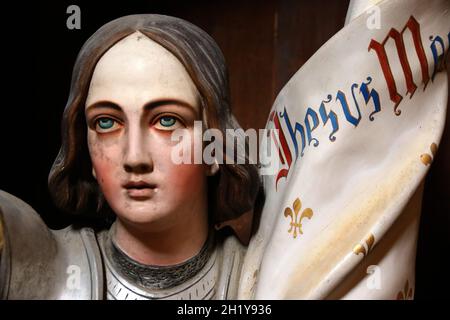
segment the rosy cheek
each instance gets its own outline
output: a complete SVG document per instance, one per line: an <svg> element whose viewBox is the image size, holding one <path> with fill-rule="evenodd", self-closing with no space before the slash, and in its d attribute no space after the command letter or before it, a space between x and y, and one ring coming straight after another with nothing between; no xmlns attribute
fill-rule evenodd
<svg viewBox="0 0 450 320"><path fill-rule="evenodd" d="M173 191L173 193L181 197L192 197L192 195L198 192L202 192L206 181L202 165L187 164L183 164L179 165L171 164L168 169L167 176L166 174L168 184Z"/></svg>
<svg viewBox="0 0 450 320"><path fill-rule="evenodd" d="M110 193L114 191L114 187L118 182L117 169L117 165L115 159L113 150L103 150L99 148L95 152L91 152L91 158L93 167L95 171L97 181L102 191L106 197Z"/></svg>
<svg viewBox="0 0 450 320"><path fill-rule="evenodd" d="M168 141L158 141L158 144L152 145L162 151L153 154L155 166L155 170L160 170L164 176L165 185L169 187L173 197L179 198L192 197L192 194L196 192L202 192L206 181L204 170L204 166L200 164L175 164L172 159L172 147L167 147ZM191 146L190 144L191 152L192 158L194 154L193 136L191 136ZM193 163L194 158L190 159Z"/></svg>
<svg viewBox="0 0 450 320"><path fill-rule="evenodd" d="M107 173L109 172L113 169L111 164L107 161L95 161L94 164L94 168L95 170L98 183L104 188L105 184L109 184L110 182L110 175Z"/></svg>

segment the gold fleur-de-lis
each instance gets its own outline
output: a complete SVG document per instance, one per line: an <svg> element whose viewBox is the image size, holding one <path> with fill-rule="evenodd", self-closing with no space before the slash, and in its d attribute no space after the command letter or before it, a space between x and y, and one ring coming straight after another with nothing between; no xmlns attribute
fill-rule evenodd
<svg viewBox="0 0 450 320"><path fill-rule="evenodd" d="M302 225L302 220L305 218L311 219L313 215L313 213L312 209L308 208L306 208L301 214L299 218L299 213L301 209L302 205L300 200L298 197L293 203L293 207L294 211L289 207L285 208L284 212L284 216L286 217L290 217L291 218L290 225L288 232L293 234L293 238L296 238L298 234L303 234Z"/></svg>
<svg viewBox="0 0 450 320"><path fill-rule="evenodd" d="M413 290L412 286L410 289L409 285L409 281L407 280L406 279L406 283L403 289L403 291L399 291L397 295L397 300L412 300L413 298Z"/></svg>
<svg viewBox="0 0 450 320"><path fill-rule="evenodd" d="M427 153L421 154L420 158L423 164L426 165L430 165L433 159L433 158L436 154L438 148L436 143L432 143L430 146L431 155Z"/></svg>
<svg viewBox="0 0 450 320"><path fill-rule="evenodd" d="M360 243L356 245L353 249L354 254L358 255L361 253L362 253L364 257L370 252L372 248L375 241L374 235L371 232L365 240L366 247L365 245ZM367 246L367 250L366 248Z"/></svg>

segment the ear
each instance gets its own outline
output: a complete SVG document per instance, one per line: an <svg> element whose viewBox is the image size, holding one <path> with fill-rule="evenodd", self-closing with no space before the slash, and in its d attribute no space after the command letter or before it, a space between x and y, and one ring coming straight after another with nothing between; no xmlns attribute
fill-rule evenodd
<svg viewBox="0 0 450 320"><path fill-rule="evenodd" d="M96 172L95 171L94 167L92 167L92 173L93 177L97 180Z"/></svg>
<svg viewBox="0 0 450 320"><path fill-rule="evenodd" d="M214 158L214 163L208 167L208 171L207 174L208 176L212 176L216 174L217 173L219 169L219 165L216 158L215 160Z"/></svg>

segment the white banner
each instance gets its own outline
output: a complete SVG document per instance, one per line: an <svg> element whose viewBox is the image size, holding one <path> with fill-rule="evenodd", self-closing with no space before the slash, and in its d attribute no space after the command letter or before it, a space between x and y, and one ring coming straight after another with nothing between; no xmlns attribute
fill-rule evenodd
<svg viewBox="0 0 450 320"><path fill-rule="evenodd" d="M251 241L243 268L239 292L239 298L274 299L375 298L408 299L414 296L415 254L422 193L422 182L439 144L444 125L447 102L447 76L443 67L450 40L450 1L394 0L378 3L370 12L380 18L379 24L368 14L359 15L320 48L283 88L275 101L266 128L279 130L274 139L278 145L281 166L274 176L263 176L266 199L258 231Z"/></svg>

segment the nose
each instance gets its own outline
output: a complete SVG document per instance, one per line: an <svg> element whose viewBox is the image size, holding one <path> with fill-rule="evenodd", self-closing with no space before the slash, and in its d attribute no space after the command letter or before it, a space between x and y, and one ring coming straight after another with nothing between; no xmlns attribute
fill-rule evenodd
<svg viewBox="0 0 450 320"><path fill-rule="evenodd" d="M153 169L153 161L150 152L147 139L144 132L141 132L139 128L130 128L130 129L126 138L126 144L123 164L124 170L128 173L133 173L142 174L151 172Z"/></svg>

